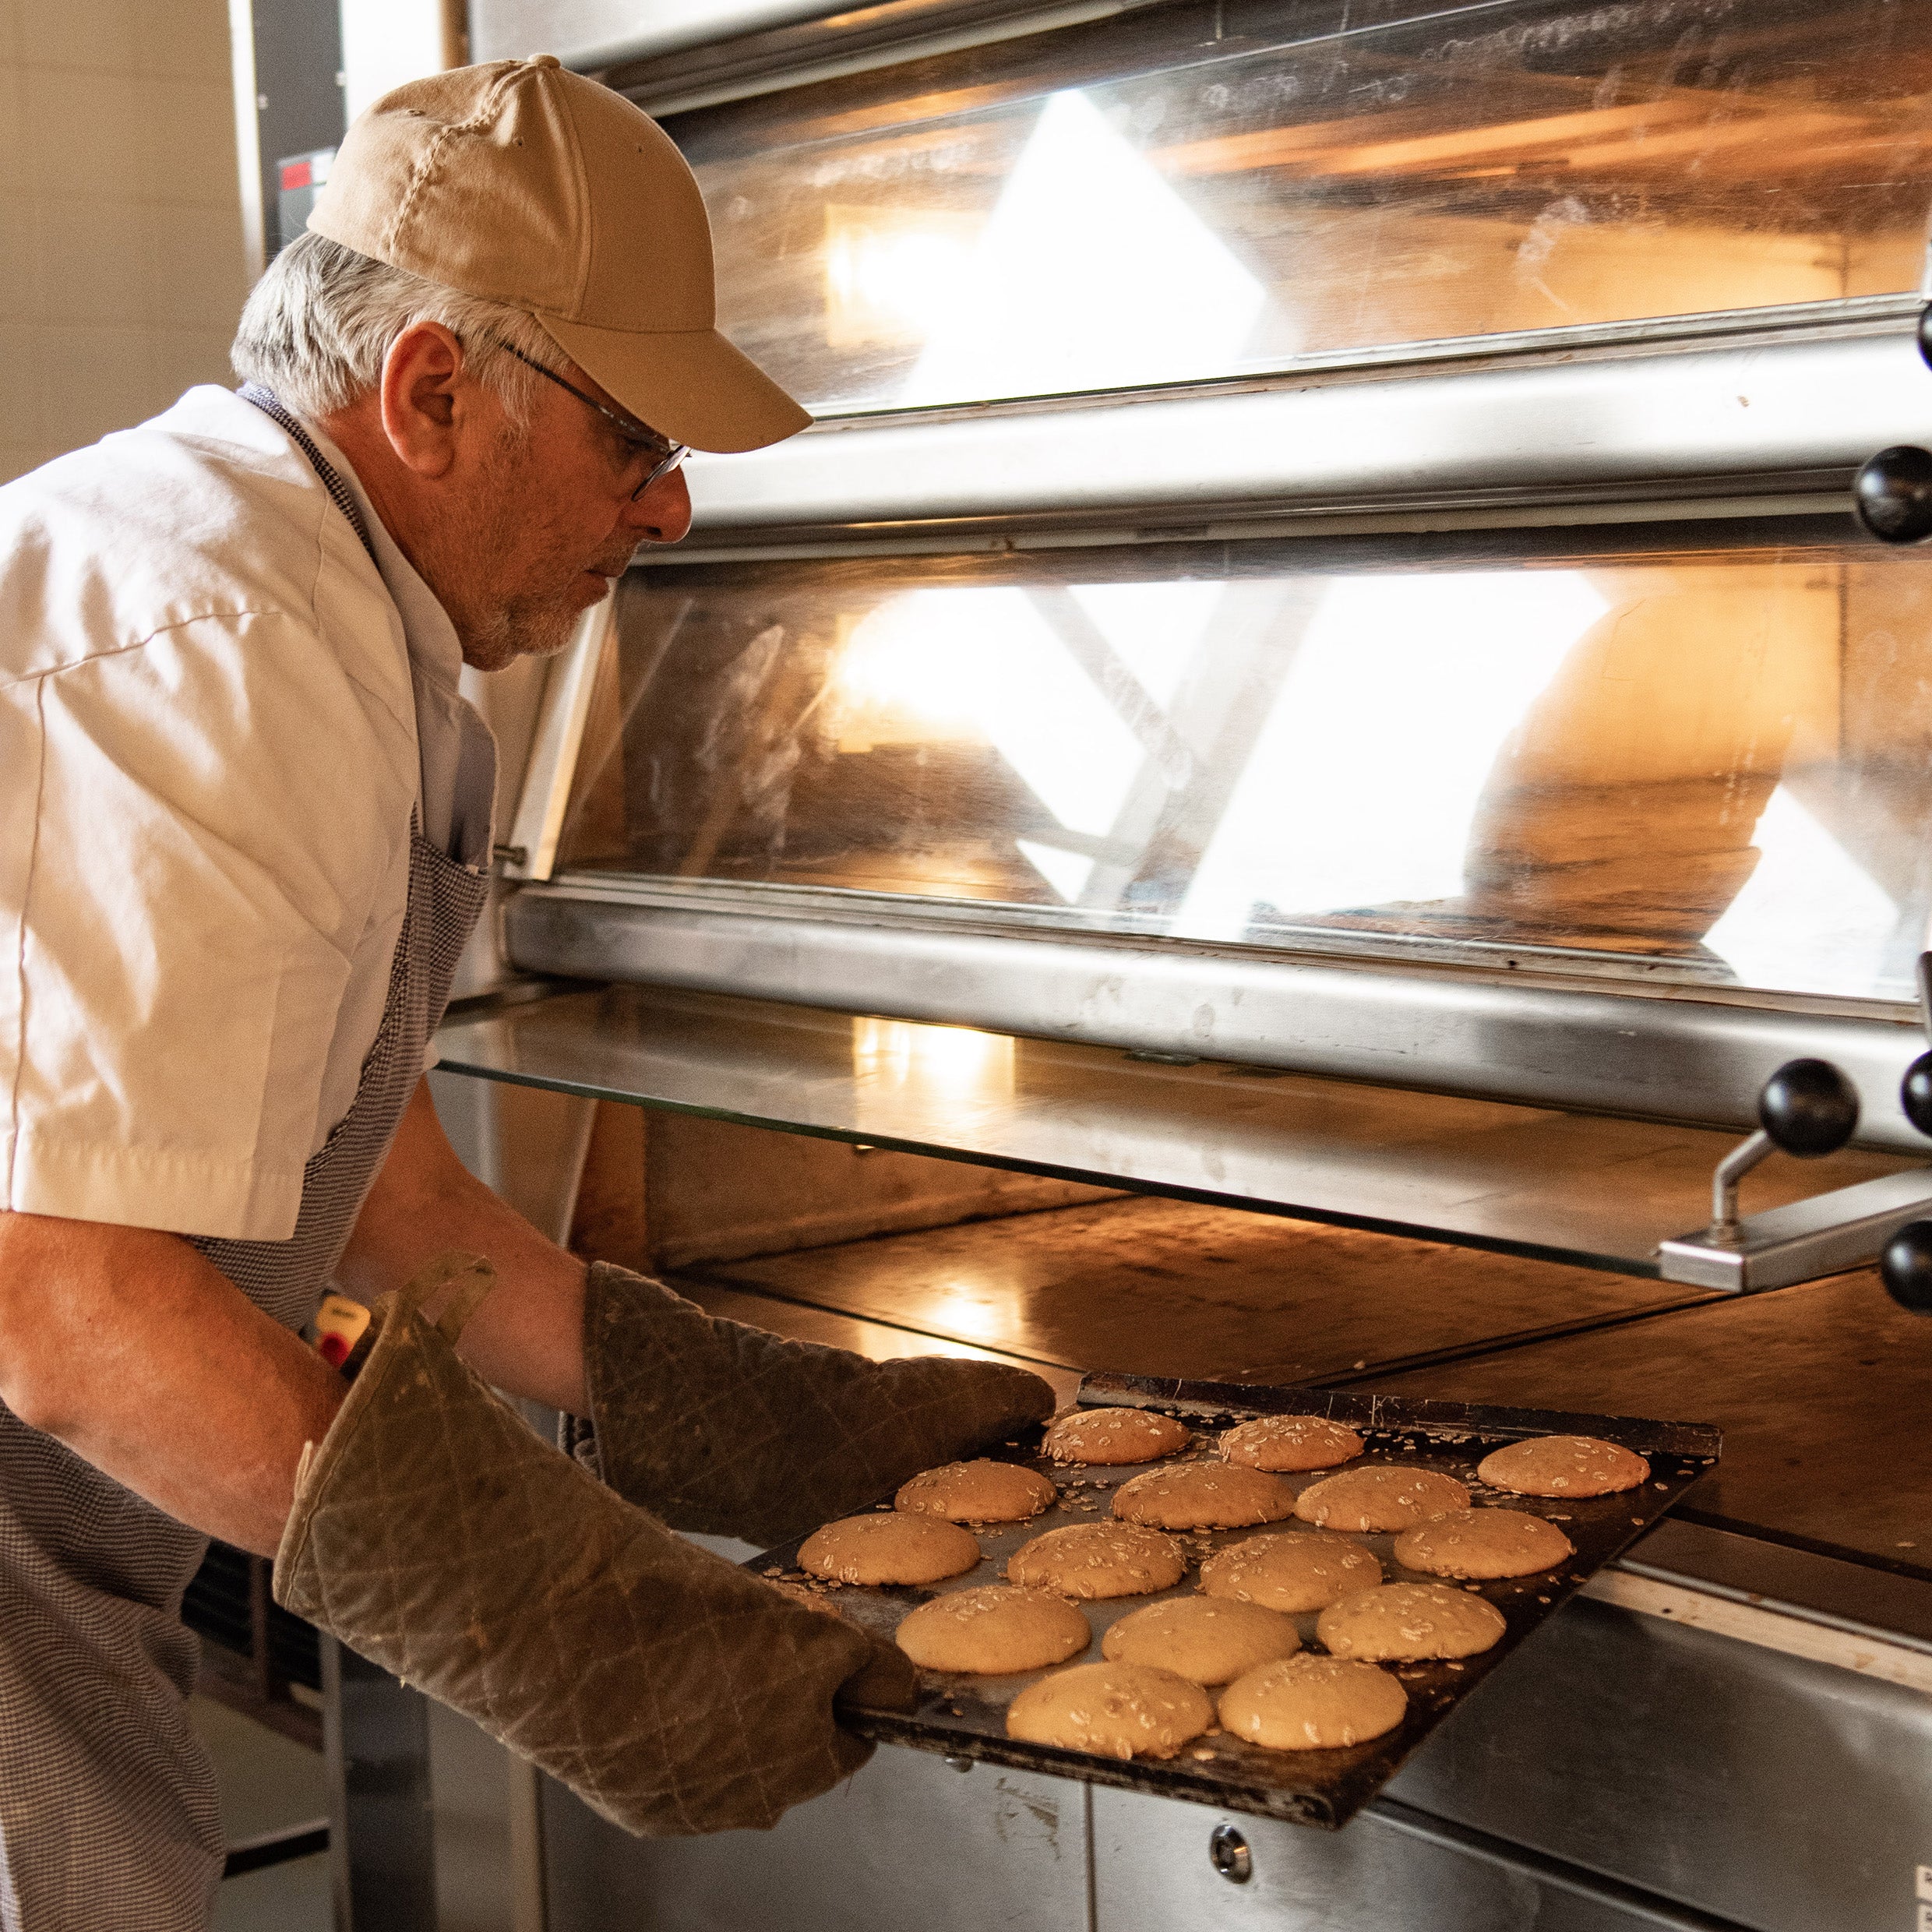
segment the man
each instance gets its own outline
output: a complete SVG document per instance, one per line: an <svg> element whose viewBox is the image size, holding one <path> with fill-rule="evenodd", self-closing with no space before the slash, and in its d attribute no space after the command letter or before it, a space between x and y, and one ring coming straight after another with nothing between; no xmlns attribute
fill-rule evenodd
<svg viewBox="0 0 1932 1932"><path fill-rule="evenodd" d="M903 1660L834 1616L798 1605L671 1532L690 1528L775 1541L1046 1412L1046 1385L1020 1370L952 1361L872 1363L713 1320L652 1282L559 1252L465 1173L442 1137L421 1081L426 1045L485 891L494 752L457 675L558 647L641 544L676 541L689 522L682 446L742 450L792 433L805 414L714 331L710 236L696 185L665 136L626 102L544 58L445 74L387 96L351 129L314 217L250 298L234 351L243 391L193 390L167 414L0 490L0 1928L163 1931L204 1925L221 1856L211 1778L184 1713L196 1656L177 1611L209 1534L277 1557L277 1597L479 1721L635 1830L687 1832L767 1824L864 1759L833 1715L840 1692L903 1693ZM298 1338L330 1278L380 1307L368 1358L349 1382ZM574 1458L538 1440L485 1385L553 1405L570 1416Z"/></svg>

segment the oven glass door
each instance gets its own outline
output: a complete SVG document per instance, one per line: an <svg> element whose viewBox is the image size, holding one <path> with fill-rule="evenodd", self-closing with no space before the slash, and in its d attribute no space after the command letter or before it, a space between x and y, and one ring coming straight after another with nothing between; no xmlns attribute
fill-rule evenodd
<svg viewBox="0 0 1932 1932"><path fill-rule="evenodd" d="M1417 0L1192 0L674 116L666 123L696 167L717 230L723 327L819 414L1223 379L1389 352L1392 347L1893 294L1919 287L1932 183L1932 9L1915 0L1505 0L1449 8Z"/></svg>
<svg viewBox="0 0 1932 1932"><path fill-rule="evenodd" d="M964 557L655 564L627 578L594 696L559 858L569 871L873 894L891 917L974 916L1055 932L1124 931L1196 943L1497 964L1504 954L1605 976L1885 1000L1908 999L1932 894L1932 569L1924 557L1880 550L1832 517L1437 535L1137 545Z"/></svg>

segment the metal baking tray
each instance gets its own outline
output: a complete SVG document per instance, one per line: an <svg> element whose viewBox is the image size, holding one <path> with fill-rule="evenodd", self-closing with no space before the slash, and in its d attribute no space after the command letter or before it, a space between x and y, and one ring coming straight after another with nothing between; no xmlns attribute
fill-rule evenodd
<svg viewBox="0 0 1932 1932"><path fill-rule="evenodd" d="M1719 1458L1720 1431L1704 1425L1500 1408L1335 1391L1096 1374L1084 1378L1076 1399L1079 1406L1138 1406L1173 1414L1197 1431L1188 1451L1162 1462L1115 1468L1051 1465L1038 1451L1038 1434L989 1454L1047 1472L1061 1489L1060 1503L1029 1523L974 1527L985 1556L975 1570L930 1588L824 1585L797 1569L800 1538L752 1560L747 1568L814 1585L850 1620L889 1641L902 1616L930 1597L1002 1580L1006 1560L1024 1542L1054 1527L1109 1519L1112 1490L1149 1468L1211 1458L1219 1430L1262 1415L1310 1414L1349 1424L1366 1439L1367 1454L1344 1468L1388 1461L1438 1469L1469 1485L1474 1499L1543 1514L1562 1525L1577 1553L1562 1571L1472 1585L1505 1616L1507 1631L1490 1652L1458 1661L1390 1666L1409 1695L1408 1715L1398 1730L1362 1745L1326 1750L1271 1751L1214 1731L1168 1760L1117 1761L1007 1737L1004 1714L1014 1695L1046 1672L991 1676L920 1671L918 1705L908 1713L848 1708L842 1720L859 1736L967 1760L980 1760L1331 1829L1345 1824L1442 1719L1592 1575L1635 1542ZM1583 1433L1628 1446L1650 1460L1652 1476L1638 1489L1595 1499L1538 1499L1497 1492L1475 1481L1475 1466L1490 1451L1524 1437ZM1189 1576L1167 1592L1081 1604L1095 1634L1091 1649L1068 1663L1098 1659L1101 1637L1113 1620L1162 1598L1192 1594L1199 1562L1215 1549L1250 1537L1308 1527L1294 1520L1253 1528L1174 1533L1191 1559ZM1356 1536L1380 1557L1391 1581L1412 1578L1393 1560L1393 1533ZM1314 1648L1314 1613L1296 1617L1304 1646ZM1283 1476L1296 1490L1333 1471Z"/></svg>

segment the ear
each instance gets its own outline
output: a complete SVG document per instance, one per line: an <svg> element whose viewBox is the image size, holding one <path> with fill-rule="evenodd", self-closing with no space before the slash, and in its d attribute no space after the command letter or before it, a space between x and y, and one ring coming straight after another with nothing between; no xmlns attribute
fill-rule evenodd
<svg viewBox="0 0 1932 1932"><path fill-rule="evenodd" d="M478 408L477 384L467 375L463 345L449 329L433 321L418 321L393 341L385 358L380 386L381 421L384 435L401 463L418 475L432 480L444 477L457 461L459 440Z"/></svg>

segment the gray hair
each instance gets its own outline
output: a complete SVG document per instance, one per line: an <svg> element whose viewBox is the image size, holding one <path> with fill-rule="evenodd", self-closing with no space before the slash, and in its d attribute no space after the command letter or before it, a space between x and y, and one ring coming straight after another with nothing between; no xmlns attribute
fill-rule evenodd
<svg viewBox="0 0 1932 1932"><path fill-rule="evenodd" d="M387 351L402 333L420 321L435 321L451 330L464 346L467 367L502 400L513 422L524 423L538 378L502 347L505 344L542 362L554 361L556 345L527 311L457 291L353 251L306 230L273 258L245 305L230 358L237 375L273 390L288 407L315 418L333 414L379 383Z"/></svg>

